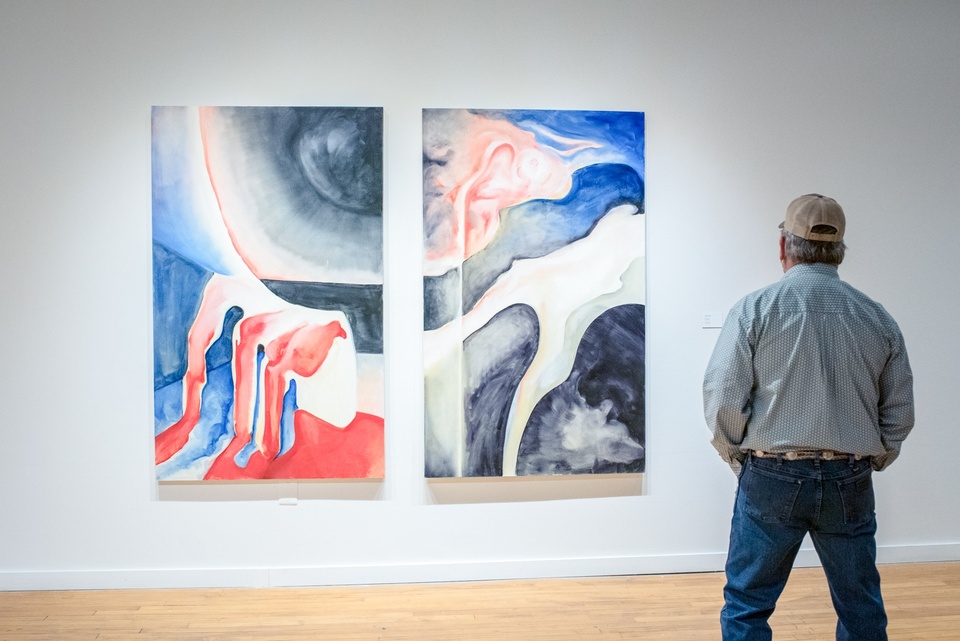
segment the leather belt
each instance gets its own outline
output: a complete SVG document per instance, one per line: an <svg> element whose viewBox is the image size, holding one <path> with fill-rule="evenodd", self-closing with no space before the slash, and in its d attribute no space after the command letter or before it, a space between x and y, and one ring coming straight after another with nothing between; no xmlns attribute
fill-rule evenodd
<svg viewBox="0 0 960 641"><path fill-rule="evenodd" d="M845 459L853 458L855 460L860 460L864 457L859 454L852 454L828 450L790 450L782 452L770 452L759 450L755 450L751 453L758 458L780 458L788 460L806 460L817 459L822 460Z"/></svg>

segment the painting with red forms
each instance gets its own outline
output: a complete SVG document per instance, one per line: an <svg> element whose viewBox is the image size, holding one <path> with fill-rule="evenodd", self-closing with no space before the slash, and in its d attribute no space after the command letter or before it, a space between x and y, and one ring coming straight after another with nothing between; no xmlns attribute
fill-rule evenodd
<svg viewBox="0 0 960 641"><path fill-rule="evenodd" d="M378 108L301 107L154 107L152 114L152 162L155 470L159 480L197 480L382 478L384 467L382 285L382 110Z"/></svg>

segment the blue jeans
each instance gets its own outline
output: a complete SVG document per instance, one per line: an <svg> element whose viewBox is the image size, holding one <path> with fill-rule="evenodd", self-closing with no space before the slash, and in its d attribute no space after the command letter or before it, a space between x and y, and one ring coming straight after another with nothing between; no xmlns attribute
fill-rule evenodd
<svg viewBox="0 0 960 641"><path fill-rule="evenodd" d="M793 461L751 457L746 460L741 472L731 529L730 544L726 567L725 605L721 613L721 627L724 641L768 641L773 637L768 620L785 585L804 536L809 532L823 567L838 620L836 634L837 641L886 641L886 617L880 590L880 577L876 567L876 518L870 459L797 460Z"/></svg>

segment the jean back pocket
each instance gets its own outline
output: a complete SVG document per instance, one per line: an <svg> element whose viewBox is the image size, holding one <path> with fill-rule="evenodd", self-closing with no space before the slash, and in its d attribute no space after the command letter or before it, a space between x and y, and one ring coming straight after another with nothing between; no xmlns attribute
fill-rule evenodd
<svg viewBox="0 0 960 641"><path fill-rule="evenodd" d="M801 483L799 479L773 474L762 468L749 464L740 479L740 490L744 496L746 512L752 517L767 523L786 523L790 520L798 496L801 489Z"/></svg>
<svg viewBox="0 0 960 641"><path fill-rule="evenodd" d="M844 523L848 525L858 525L870 520L875 515L875 499L872 481L872 470L868 466L862 473L836 482L842 507Z"/></svg>

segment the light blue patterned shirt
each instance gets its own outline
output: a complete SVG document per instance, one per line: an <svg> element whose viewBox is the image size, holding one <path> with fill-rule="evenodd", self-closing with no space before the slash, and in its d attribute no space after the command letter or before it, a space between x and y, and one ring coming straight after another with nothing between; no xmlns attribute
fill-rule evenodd
<svg viewBox="0 0 960 641"><path fill-rule="evenodd" d="M703 386L705 418L713 434L712 444L736 472L748 451L826 450L872 456L874 470L884 469L899 455L901 444L914 426L914 409L912 374L902 334L893 318L879 304L841 280L836 267L825 264L800 264L789 269L780 281L744 297L729 311L706 371Z"/></svg>

